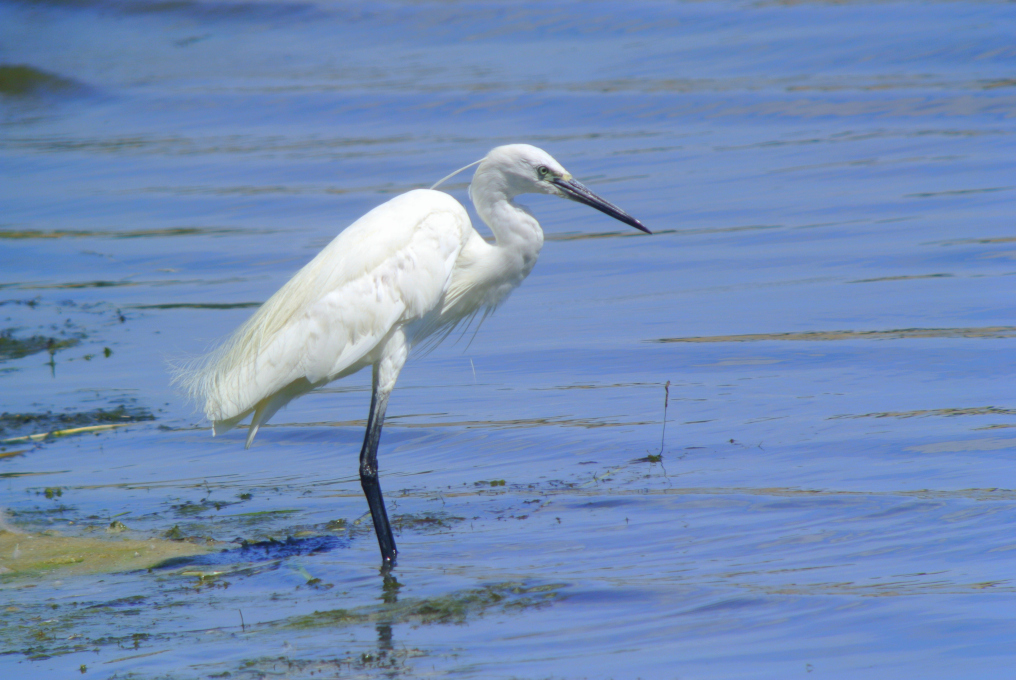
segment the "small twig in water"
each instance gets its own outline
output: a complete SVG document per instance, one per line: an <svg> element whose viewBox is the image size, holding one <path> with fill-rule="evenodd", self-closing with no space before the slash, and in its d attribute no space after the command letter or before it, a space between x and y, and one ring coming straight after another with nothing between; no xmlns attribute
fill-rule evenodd
<svg viewBox="0 0 1016 680"><path fill-rule="evenodd" d="M660 455L662 456L664 448L665 438L665 432L667 412L669 401L669 391L670 381L668 380L665 385L665 400L663 422L661 438L661 446Z"/></svg>
<svg viewBox="0 0 1016 680"><path fill-rule="evenodd" d="M245 632L245 624L242 612L242 610L238 609L238 611L240 615L241 620L242 632Z"/></svg>

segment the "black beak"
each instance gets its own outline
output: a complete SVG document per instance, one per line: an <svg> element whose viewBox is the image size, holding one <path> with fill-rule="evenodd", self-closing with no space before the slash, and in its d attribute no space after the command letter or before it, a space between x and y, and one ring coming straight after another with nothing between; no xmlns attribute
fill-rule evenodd
<svg viewBox="0 0 1016 680"><path fill-rule="evenodd" d="M641 222L618 207L595 194L581 183L573 179L554 178L549 181L561 189L565 197L594 208L624 223L648 234L652 234Z"/></svg>

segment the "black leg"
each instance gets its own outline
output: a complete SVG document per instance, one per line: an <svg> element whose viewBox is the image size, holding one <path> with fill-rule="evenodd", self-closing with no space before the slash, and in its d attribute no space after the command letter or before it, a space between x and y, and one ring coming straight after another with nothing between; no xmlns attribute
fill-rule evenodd
<svg viewBox="0 0 1016 680"><path fill-rule="evenodd" d="M377 452L389 395L388 391L380 394L377 365L373 371L373 385L370 412L363 446L360 456L360 473L361 485L369 506L382 557L384 567L390 567L395 564L397 552L394 539L384 503L378 477Z"/></svg>

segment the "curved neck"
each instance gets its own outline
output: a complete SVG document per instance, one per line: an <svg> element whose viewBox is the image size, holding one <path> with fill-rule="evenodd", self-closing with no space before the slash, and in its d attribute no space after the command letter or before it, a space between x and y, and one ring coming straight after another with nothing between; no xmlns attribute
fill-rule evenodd
<svg viewBox="0 0 1016 680"><path fill-rule="evenodd" d="M469 188L469 193L478 214L495 236L496 244L490 245L476 230L472 230L457 259L438 325L453 324L483 308L492 309L505 299L533 269L543 244L544 236L539 224L533 216L511 200L522 191L512 190L502 172L486 172L482 163Z"/></svg>
<svg viewBox="0 0 1016 680"><path fill-rule="evenodd" d="M513 199L519 192L507 182L504 174L496 172L485 172L482 165L475 175L469 189L470 196L479 216L492 232L499 248L516 251L527 260L531 257L534 262L543 244L544 236L538 221L524 208L514 203Z"/></svg>

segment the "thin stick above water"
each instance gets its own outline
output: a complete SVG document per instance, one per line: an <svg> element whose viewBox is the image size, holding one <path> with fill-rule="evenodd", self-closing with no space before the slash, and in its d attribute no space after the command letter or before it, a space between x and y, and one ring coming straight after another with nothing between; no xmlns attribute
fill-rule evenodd
<svg viewBox="0 0 1016 680"><path fill-rule="evenodd" d="M663 422L661 438L661 447L660 454L662 457L663 449L664 449L667 409L669 402L669 391L670 381L668 380L665 385L665 398Z"/></svg>

